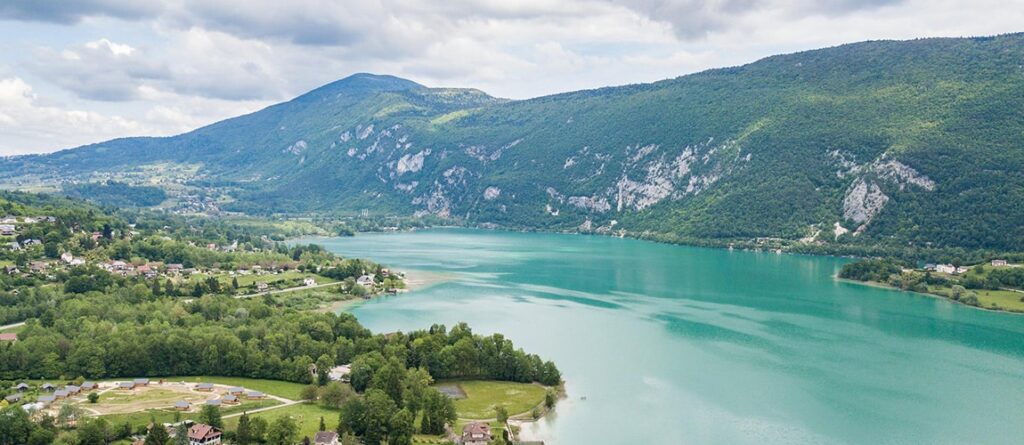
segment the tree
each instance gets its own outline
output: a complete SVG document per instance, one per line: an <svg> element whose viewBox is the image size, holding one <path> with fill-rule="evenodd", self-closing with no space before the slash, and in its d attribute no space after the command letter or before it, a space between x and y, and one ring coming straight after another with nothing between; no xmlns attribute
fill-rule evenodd
<svg viewBox="0 0 1024 445"><path fill-rule="evenodd" d="M145 439L144 444L147 445L169 445L170 438L165 428L158 423L154 423L150 429Z"/></svg>
<svg viewBox="0 0 1024 445"><path fill-rule="evenodd" d="M254 417L250 419L250 435L253 443L260 443L264 442L267 434L267 431L269 427L267 421L261 417Z"/></svg>
<svg viewBox="0 0 1024 445"><path fill-rule="evenodd" d="M168 296L175 296L176 294L175 288L172 280L168 279L165 283L165 294Z"/></svg>
<svg viewBox="0 0 1024 445"><path fill-rule="evenodd" d="M325 422L323 416L320 416L319 423L319 427L318 431L322 432L326 431L326 427Z"/></svg>
<svg viewBox="0 0 1024 445"><path fill-rule="evenodd" d="M236 437L235 441L237 445L248 445L253 442L250 426L250 419L247 413L243 412L239 419L238 425L236 429Z"/></svg>
<svg viewBox="0 0 1024 445"><path fill-rule="evenodd" d="M108 431L109 425L102 417L88 422L78 428L78 445L107 445L109 442L108 437L109 433Z"/></svg>
<svg viewBox="0 0 1024 445"><path fill-rule="evenodd" d="M89 403L94 404L98 402L100 398L100 397L99 393L93 392L89 394L88 394L87 398Z"/></svg>
<svg viewBox="0 0 1024 445"><path fill-rule="evenodd" d="M223 423L221 413L219 407L211 405L204 405L201 410L198 417L199 422L221 429L223 429Z"/></svg>
<svg viewBox="0 0 1024 445"><path fill-rule="evenodd" d="M550 388L546 390L544 402L546 408L551 409L555 404L557 400L557 395L554 389Z"/></svg>
<svg viewBox="0 0 1024 445"><path fill-rule="evenodd" d="M237 278L238 277L234 277L233 276L231 285L234 290L236 290L239 288L239 284Z"/></svg>
<svg viewBox="0 0 1024 445"><path fill-rule="evenodd" d="M334 381L325 386L320 389L320 400L323 405L332 408L339 408L349 399L355 396L355 394L351 387L341 382Z"/></svg>
<svg viewBox="0 0 1024 445"><path fill-rule="evenodd" d="M184 422L179 422L177 425L175 430L174 445L189 445L190 442L188 438L188 428Z"/></svg>
<svg viewBox="0 0 1024 445"><path fill-rule="evenodd" d="M386 440L391 419L395 414L397 410L397 406L394 400L390 396L380 389L369 389L364 396L366 409L363 420L364 426L363 438L366 445L377 445Z"/></svg>
<svg viewBox="0 0 1024 445"><path fill-rule="evenodd" d="M33 425L27 412L19 406L10 406L0 410L0 445L19 445L27 442L33 429Z"/></svg>
<svg viewBox="0 0 1024 445"><path fill-rule="evenodd" d="M414 415L408 409L404 408L394 414L390 420L389 424L388 439L388 445L411 445L412 441L412 437L415 432L414 419Z"/></svg>
<svg viewBox="0 0 1024 445"><path fill-rule="evenodd" d="M49 445L54 443L55 436L54 432L44 428L35 428L28 437L27 445Z"/></svg>
<svg viewBox="0 0 1024 445"><path fill-rule="evenodd" d="M63 403L58 410L57 421L59 424L67 426L71 424L71 423L80 419L82 415L82 410L79 406L68 403Z"/></svg>
<svg viewBox="0 0 1024 445"><path fill-rule="evenodd" d="M283 416L276 419L270 426L267 431L267 436L266 441L268 445L293 445L297 439L298 435L298 428L294 419L289 416Z"/></svg>
<svg viewBox="0 0 1024 445"><path fill-rule="evenodd" d="M322 354L317 360L315 364L316 365L317 379L317 384L321 386L328 384L330 381L329 374L331 369L334 364L334 360L326 354Z"/></svg>
<svg viewBox="0 0 1024 445"><path fill-rule="evenodd" d="M430 389L426 394L424 398L424 409L423 418L421 424L421 431L425 434L429 434L436 435L444 433L445 425L454 422L457 417L454 404L450 398L435 389Z"/></svg>
<svg viewBox="0 0 1024 445"><path fill-rule="evenodd" d="M496 418L499 423L503 425L508 422L508 413L506 408L501 405L497 405L495 409Z"/></svg>
<svg viewBox="0 0 1024 445"><path fill-rule="evenodd" d="M301 399L309 402L313 402L317 400L320 392L320 388L315 385L305 385L300 392L300 397Z"/></svg>

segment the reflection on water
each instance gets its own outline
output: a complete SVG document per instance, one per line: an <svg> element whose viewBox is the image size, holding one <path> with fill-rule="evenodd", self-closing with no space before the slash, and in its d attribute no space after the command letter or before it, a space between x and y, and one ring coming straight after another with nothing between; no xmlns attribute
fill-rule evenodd
<svg viewBox="0 0 1024 445"><path fill-rule="evenodd" d="M449 229L317 240L335 252L372 259L399 268L451 272L452 281L402 295L377 299L351 309L366 326L378 331L407 330L466 321L480 333L502 332L525 349L556 361L567 380L568 399L561 402L555 415L523 429L554 444L684 443L709 444L1011 443L1024 432L1024 317L973 310L928 297L847 283L832 278L844 259L703 249L601 237Z"/></svg>

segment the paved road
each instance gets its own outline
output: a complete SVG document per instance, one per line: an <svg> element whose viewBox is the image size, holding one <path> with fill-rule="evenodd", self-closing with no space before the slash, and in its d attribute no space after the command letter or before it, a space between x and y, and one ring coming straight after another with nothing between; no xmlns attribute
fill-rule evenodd
<svg viewBox="0 0 1024 445"><path fill-rule="evenodd" d="M253 294L239 295L234 298L250 298L270 294L276 294L302 290L316 289L325 287L334 286L342 284L342 281L335 282L315 285L313 286L301 286L278 290L257 293Z"/></svg>

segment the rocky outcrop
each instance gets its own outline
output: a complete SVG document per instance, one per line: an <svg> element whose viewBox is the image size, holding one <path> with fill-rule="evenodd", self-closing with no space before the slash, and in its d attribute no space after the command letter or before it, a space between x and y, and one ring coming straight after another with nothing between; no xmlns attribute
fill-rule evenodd
<svg viewBox="0 0 1024 445"><path fill-rule="evenodd" d="M865 224L870 222L882 209L888 201L889 197L883 193L877 182L857 178L847 192L843 202L843 215L845 219L852 221L858 224Z"/></svg>

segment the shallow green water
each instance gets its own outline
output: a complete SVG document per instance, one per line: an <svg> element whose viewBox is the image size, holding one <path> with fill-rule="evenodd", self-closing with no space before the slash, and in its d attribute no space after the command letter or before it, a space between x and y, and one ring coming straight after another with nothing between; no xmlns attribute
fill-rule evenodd
<svg viewBox="0 0 1024 445"><path fill-rule="evenodd" d="M838 281L833 277L844 259L691 248L603 237L513 233L452 229L315 240L344 255L366 257L403 269L454 272L455 281L399 296L381 298L351 309L364 325L376 331L406 330L466 321L479 333L502 332L527 350L554 360L563 371L569 396L552 417L527 428L528 432L557 445L654 443L675 444L979 444L1024 443L1024 317L975 310L928 297Z"/></svg>

